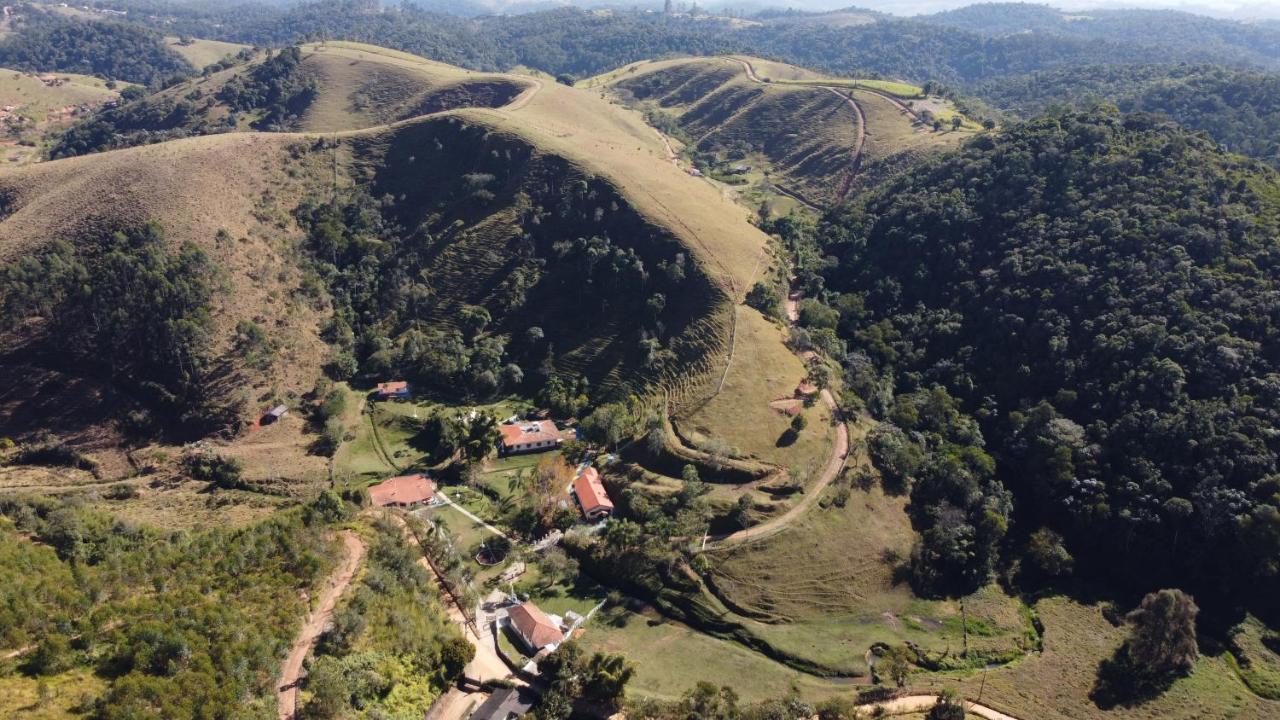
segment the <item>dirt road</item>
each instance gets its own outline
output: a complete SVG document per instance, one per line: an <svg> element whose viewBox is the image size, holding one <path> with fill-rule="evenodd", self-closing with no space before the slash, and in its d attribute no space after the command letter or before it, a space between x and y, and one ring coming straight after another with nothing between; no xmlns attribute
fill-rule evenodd
<svg viewBox="0 0 1280 720"><path fill-rule="evenodd" d="M847 425L839 418L840 410L832 393L824 388L819 395L831 412L836 424L836 439L828 462L817 482L812 488L808 488L799 502L782 514L764 523L729 534L710 539L719 545L730 544L769 535L784 528L803 514L819 500L823 492L839 475L847 460L850 444ZM794 326L799 318L799 294L794 292L788 295L785 307L787 319Z"/></svg>
<svg viewBox="0 0 1280 720"><path fill-rule="evenodd" d="M445 604L449 620L459 627L465 638L475 649L475 656L464 670L465 677L482 682L511 678L512 674L497 652L495 642L487 623L483 622L473 625L446 586L444 581L427 560L426 551L400 515L392 514L393 518L400 523L405 534L419 549L422 555L418 562L436 577L440 590L441 601Z"/></svg>
<svg viewBox="0 0 1280 720"><path fill-rule="evenodd" d="M809 87L826 89L840 97L849 105L857 119L857 139L851 154L850 170L845 175L835 193L837 201L842 201L848 193L852 185L853 178L861 167L862 153L866 135L866 119L863 110L850 94L843 92L836 86L813 84ZM762 84L768 84L756 74L754 67L749 61L732 56L731 59L741 65L749 79L754 82ZM811 203L790 192L784 193L812 207Z"/></svg>
<svg viewBox="0 0 1280 720"><path fill-rule="evenodd" d="M278 716L280 720L292 720L296 715L297 688L301 680L304 660L314 646L330 617L337 601L350 584L366 552L366 547L361 539L353 531L345 530L340 533L346 553L346 556L327 581L314 610L307 618L282 667L278 688Z"/></svg>
<svg viewBox="0 0 1280 720"><path fill-rule="evenodd" d="M874 704L870 707L883 707L888 715L925 711L932 707L937 701L938 695L909 695L886 702ZM990 720L1019 720L1019 719L985 706L976 704L966 700L964 704L966 713Z"/></svg>

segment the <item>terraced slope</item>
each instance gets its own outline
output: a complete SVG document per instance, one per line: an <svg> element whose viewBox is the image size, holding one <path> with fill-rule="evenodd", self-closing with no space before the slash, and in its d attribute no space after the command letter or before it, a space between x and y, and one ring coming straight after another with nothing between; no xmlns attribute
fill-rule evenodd
<svg viewBox="0 0 1280 720"><path fill-rule="evenodd" d="M694 58L633 64L601 79L622 101L650 112L650 118L661 123L664 116L672 120L700 166L714 178L735 184L754 178L753 169L762 164L766 179L780 190L812 206L825 207L843 199L850 190L902 165L920 153L953 146L969 135L966 131L935 132L914 110L888 92L774 62L737 58Z"/></svg>
<svg viewBox="0 0 1280 720"><path fill-rule="evenodd" d="M101 153L0 172L0 263L38 254L53 240L87 243L111 230L154 221L164 226L169 244L195 243L222 272L214 308L214 347L227 361L219 375L217 392L244 397L244 419L251 419L271 402L293 402L314 383L330 353L318 330L331 311L310 285L300 229L290 213L306 199L324 200L353 186L392 200L386 213L431 242L423 270L436 295L421 320L438 327L453 324L462 304L484 306L502 333L541 324L563 370L582 372L598 387L627 392L667 388L679 398L704 394L726 363L734 325L734 309L755 273L766 238L747 222L747 212L669 164L661 142L636 114L580 90L503 75L495 85L525 88L506 107L456 109L390 125L317 134L232 132ZM643 363L631 318L609 309L608 287L574 295L552 286L530 288L528 303L512 308L502 283L516 268L556 262L549 247L559 240L600 235L639 257L649 272L683 254L687 279L667 301L662 347L669 352L656 363ZM0 434L20 438L48 428L107 459L119 441L114 420L134 405L127 394L44 355L22 355L18 337L3 342L13 353L0 361L0 396L6 420ZM269 447L270 463L256 471L260 480L313 481L324 472L318 458L305 456L304 422L294 419L230 445L231 454ZM446 75L437 64L370 47L330 49L313 53L382 73ZM267 330L273 350L268 364L239 361L236 327L247 320ZM424 83L406 106L433 98L433 87ZM488 194L477 201L471 183L485 175ZM322 90L315 106L341 107ZM604 316L583 309L603 305Z"/></svg>

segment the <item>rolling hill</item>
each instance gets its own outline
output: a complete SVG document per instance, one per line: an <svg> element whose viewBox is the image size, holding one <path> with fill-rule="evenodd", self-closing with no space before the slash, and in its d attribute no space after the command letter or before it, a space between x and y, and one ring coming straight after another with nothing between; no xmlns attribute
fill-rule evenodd
<svg viewBox="0 0 1280 720"><path fill-rule="evenodd" d="M477 74L392 51L371 52L353 44L331 43L298 47L265 54L245 50L213 68L230 66L112 108L69 132L52 150L52 156L61 157L185 137L238 130L293 130L327 132L365 128L459 107L489 107L505 105L531 86L529 81L509 76Z"/></svg>
<svg viewBox="0 0 1280 720"><path fill-rule="evenodd" d="M624 102L645 110L652 121L682 139L700 171L732 184L764 180L784 193L815 207L826 207L844 198L855 184L869 182L921 153L956 145L968 132L936 132L924 122L923 113L905 103L937 102L923 98L905 101L869 84L830 78L795 67L749 58L728 57L645 62L632 65L601 78Z"/></svg>
<svg viewBox="0 0 1280 720"><path fill-rule="evenodd" d="M492 344L467 349L472 353L499 352L503 361L587 379L599 397L666 388L677 400L696 391L727 352L733 323L732 299L740 297L756 271L765 236L746 223L747 214L708 186L671 167L660 141L636 114L602 102L590 93L519 76L481 76L366 45L304 49L301 63L316 80L316 96L298 122L321 133L226 132L77 157L0 173L0 256L10 268L22 257L42 257L54 241L70 242L74 256L94 272L106 234L158 223L171 253L189 243L205 254L218 274L207 309L210 365L200 378L237 422L249 421L274 401L297 403L337 352L322 339L345 288L327 282L314 254L317 229L299 215L317 201L375 199L380 227L395 228L394 241L379 258L390 281L376 301L394 321L359 329L395 346L459 329L466 309L483 307ZM104 454L104 467L122 472L125 466L112 452L127 431L118 421L130 412L154 411L154 389L124 367L86 363L93 347L63 357L53 350L39 313L14 313L11 292L3 395L6 409L4 435L22 439L48 431ZM276 460L255 472L261 480L315 479L321 468L304 456L303 421L285 423ZM361 110L352 97L375 85L392 93ZM644 325L630 321L650 292L662 297ZM396 312L404 292L430 298L412 313ZM254 353L245 349L245 333L256 326L267 339ZM608 272L585 265L593 247L606 251ZM545 344L526 346L523 331L536 326L545 333ZM249 63L230 77L210 77L225 85L255 66ZM364 346L352 349L363 363L375 350ZM453 107L474 101L502 107ZM386 125L415 112L428 114Z"/></svg>

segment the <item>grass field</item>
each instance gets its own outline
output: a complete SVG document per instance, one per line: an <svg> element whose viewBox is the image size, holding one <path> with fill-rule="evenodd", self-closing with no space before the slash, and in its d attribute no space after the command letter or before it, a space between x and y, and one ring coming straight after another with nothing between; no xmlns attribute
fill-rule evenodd
<svg viewBox="0 0 1280 720"><path fill-rule="evenodd" d="M855 690L857 686L837 681L827 681L802 674L736 644L707 636L649 610L634 612L621 607L599 611L585 627L579 641L585 650L621 653L635 664L637 672L629 687L629 693L673 701L700 681L732 686L746 702L752 702L782 697L795 690L807 699L816 700Z"/></svg>
<svg viewBox="0 0 1280 720"><path fill-rule="evenodd" d="M165 37L165 44L189 62L192 66L198 70L221 60L229 55L233 55L250 46L214 40L196 39L191 39L189 43L183 44L178 37Z"/></svg>
<svg viewBox="0 0 1280 720"><path fill-rule="evenodd" d="M794 443L786 444L783 439L792 419L770 407L770 401L793 396L796 386L807 374L801 359L783 345L784 330L751 308L739 305L736 350L721 392L694 410L677 418L682 432L697 446L705 445L708 440L718 437L744 455L790 469L793 479L815 479L827 462L834 436L830 412L821 401L801 411L809 424ZM765 258L760 271L763 277Z"/></svg>
<svg viewBox="0 0 1280 720"><path fill-rule="evenodd" d="M865 672L864 655L872 644L909 641L936 655L956 655L963 648L962 611L959 601L930 601L915 597L899 574L910 549L913 534L904 511L905 498L886 496L877 487L868 491L854 490L845 507L819 504L786 530L761 540L709 551L713 568L709 575L720 596L742 616L742 622L751 632L781 650L843 672ZM963 612L969 623L969 651L993 657L1016 652L1032 643L1028 619L1020 603L992 585L964 599Z"/></svg>
<svg viewBox="0 0 1280 720"><path fill-rule="evenodd" d="M1088 696L1096 677L1098 664L1113 653L1124 637L1124 628L1115 628L1103 618L1100 607L1057 597L1040 600L1035 607L1045 626L1044 651L1010 666L988 672L983 686L982 673L913 676L911 684L914 689L936 689L946 686L958 686L967 697L976 697L981 686L985 703L1020 718L1043 720L1079 720L1086 717L1113 720L1272 720L1280 717L1280 703L1259 699L1235 676L1224 657L1203 656L1190 676L1178 680L1162 695L1132 707L1098 708Z"/></svg>
<svg viewBox="0 0 1280 720"><path fill-rule="evenodd" d="M107 683L95 674L86 669L78 668L50 677L38 679L17 673L0 672L0 718L23 718L27 720L60 720L83 717L86 704L91 707L93 700L105 690Z"/></svg>
<svg viewBox="0 0 1280 720"><path fill-rule="evenodd" d="M72 123L81 115L81 107L93 108L118 97L118 90L128 85L124 82L114 89L106 87L106 81L94 77L69 73L45 74L31 74L0 67L0 108L13 107L11 111L0 111L0 166L26 164L39 158L48 134Z"/></svg>

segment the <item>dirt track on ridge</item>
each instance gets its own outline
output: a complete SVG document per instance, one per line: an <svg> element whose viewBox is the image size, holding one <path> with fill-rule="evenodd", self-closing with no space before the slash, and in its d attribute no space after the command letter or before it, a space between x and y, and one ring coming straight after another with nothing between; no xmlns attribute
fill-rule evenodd
<svg viewBox="0 0 1280 720"><path fill-rule="evenodd" d="M850 168L835 192L837 202L844 200L852 185L853 178L860 168L862 159L862 153L865 142L866 132L866 117L860 105L853 99L852 94L844 94L837 86L814 84L809 87L825 89L844 99L853 111L857 118L857 140L851 154ZM753 66L749 61L732 56L731 59L742 66L747 76L751 81L761 84L769 84L757 75ZM783 192L812 207L811 203L797 196L793 192Z"/></svg>
<svg viewBox="0 0 1280 720"><path fill-rule="evenodd" d="M310 613L282 666L280 678L278 684L278 719L283 720L293 720L297 710L297 688L302 678L303 662L316 643L329 620L337 601L349 586L366 552L365 543L350 529L340 532L347 555L327 581L314 611Z"/></svg>

